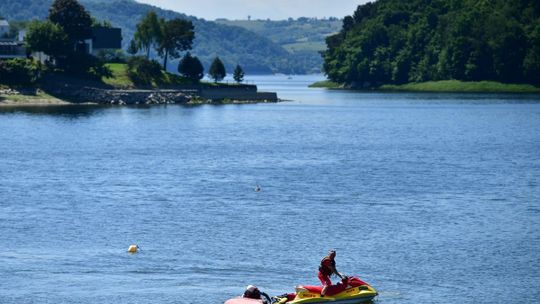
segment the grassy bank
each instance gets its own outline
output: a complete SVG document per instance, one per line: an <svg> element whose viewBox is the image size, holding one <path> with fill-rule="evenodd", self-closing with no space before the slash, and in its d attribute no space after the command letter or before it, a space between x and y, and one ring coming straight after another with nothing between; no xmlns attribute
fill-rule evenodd
<svg viewBox="0 0 540 304"><path fill-rule="evenodd" d="M315 82L308 87L313 88L321 88L336 89L340 89L345 87L341 84L329 80L325 80L323 81Z"/></svg>
<svg viewBox="0 0 540 304"><path fill-rule="evenodd" d="M166 72L163 72L161 77L158 82L153 82L151 88L173 88L177 86L202 85L212 87L220 87L225 86L229 87L234 86L245 86L245 84L227 83L219 83L200 81L202 82L194 82L194 81L178 75ZM129 78L127 71L127 65L119 63L111 63L104 65L111 70L113 78L102 78L102 82L115 88L122 89L135 89L139 87ZM147 86L142 88L148 88Z"/></svg>
<svg viewBox="0 0 540 304"><path fill-rule="evenodd" d="M418 83L411 83L400 85L383 85L377 88L373 88L370 90L379 91L413 92L430 92L471 93L540 93L540 88L529 84L509 84L491 81L468 82L455 80L446 80L442 81L434 81ZM328 80L315 83L309 86L312 88L320 88L337 89L346 88L342 85Z"/></svg>
<svg viewBox="0 0 540 304"><path fill-rule="evenodd" d="M401 85L384 85L379 88L379 90L388 91L400 91L423 92L465 92L488 93L540 93L540 88L529 84L509 84L490 81L468 82L453 80L447 80L443 81L435 81L419 83L412 83Z"/></svg>
<svg viewBox="0 0 540 304"><path fill-rule="evenodd" d="M187 104L233 104L266 102L258 99L260 96L254 85L205 82L199 82L177 75L162 71L158 77L154 77L149 85L141 86L134 83L128 75L127 64L110 63L106 65L112 73L112 77L99 80L75 77L61 73L47 73L40 81L28 86L16 86L10 87L0 84L0 106L25 106L79 104L88 103L117 104L164 103L165 99L180 103L187 102L181 99L181 95L187 98L194 98ZM200 89L199 93L205 98L193 97L192 93ZM180 95L166 95L175 94L175 90L181 90ZM243 100L243 98L253 98L253 100Z"/></svg>
<svg viewBox="0 0 540 304"><path fill-rule="evenodd" d="M37 89L35 93L23 93L14 95L10 95L0 94L0 106L9 106L13 105L22 106L47 105L60 105L71 104L70 102L57 98L44 92Z"/></svg>
<svg viewBox="0 0 540 304"><path fill-rule="evenodd" d="M102 82L106 84L115 88L122 89L132 89L137 88L137 85L129 78L127 70L127 65L119 63L110 63L105 65L107 67L111 70L113 77L109 78L102 77ZM163 73L159 82L153 82L151 87L154 88L175 86L176 85L189 85L194 83L190 80L180 76L164 72Z"/></svg>
<svg viewBox="0 0 540 304"><path fill-rule="evenodd" d="M135 87L134 83L130 79L127 74L127 65L118 63L112 63L104 65L111 70L113 77L111 78L102 78L102 81L106 84L118 88L127 89Z"/></svg>

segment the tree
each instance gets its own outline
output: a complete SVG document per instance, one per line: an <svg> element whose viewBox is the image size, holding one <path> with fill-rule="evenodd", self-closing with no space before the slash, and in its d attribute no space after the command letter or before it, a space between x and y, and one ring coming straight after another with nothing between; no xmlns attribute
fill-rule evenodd
<svg viewBox="0 0 540 304"><path fill-rule="evenodd" d="M219 58L220 57L216 57L212 63L209 70L209 74L210 76L216 83L224 79L226 75L226 71L224 66L222 62Z"/></svg>
<svg viewBox="0 0 540 304"><path fill-rule="evenodd" d="M531 47L528 52L524 60L524 68L525 76L533 83L540 86L540 19L538 19L535 26L530 35L530 43Z"/></svg>
<svg viewBox="0 0 540 304"><path fill-rule="evenodd" d="M128 53L134 56L135 55L137 54L140 48L135 39L132 39L130 42L129 46L127 50Z"/></svg>
<svg viewBox="0 0 540 304"><path fill-rule="evenodd" d="M352 16L346 16L343 20L343 31L349 31L354 27L355 23L355 22Z"/></svg>
<svg viewBox="0 0 540 304"><path fill-rule="evenodd" d="M245 74L241 66L239 65L237 65L233 73L233 77L236 82L239 83L243 82Z"/></svg>
<svg viewBox="0 0 540 304"><path fill-rule="evenodd" d="M188 52L182 59L179 64L178 68L178 72L183 76L193 80L198 81L204 77L204 68L201 62L196 56L194 57Z"/></svg>
<svg viewBox="0 0 540 304"><path fill-rule="evenodd" d="M540 51L540 35L535 34L540 14L538 1L523 0L459 1L432 1L412 0L405 3L399 0L375 1L359 6L352 18L346 16L342 32L326 38L327 48L323 53L325 73L331 80L351 86L376 86L383 83L401 83L451 79L467 81L492 80L506 82L519 82L540 83Z"/></svg>
<svg viewBox="0 0 540 304"><path fill-rule="evenodd" d="M127 62L127 75L135 84L140 85L151 86L154 82L158 83L162 80L162 76L163 76L160 64L156 61L147 59L144 57L138 56L134 56L129 58Z"/></svg>
<svg viewBox="0 0 540 304"><path fill-rule="evenodd" d="M154 11L149 11L145 17L143 17L136 27L136 31L134 35L135 44L133 45L137 47L137 51L141 49L146 52L146 58L149 59L150 55L150 51L153 46L157 44L160 39L161 39L162 31L161 23Z"/></svg>
<svg viewBox="0 0 540 304"><path fill-rule="evenodd" d="M113 26L111 22L107 20L104 20L100 21L92 17L92 27L98 27L113 28Z"/></svg>
<svg viewBox="0 0 540 304"><path fill-rule="evenodd" d="M195 35L194 32L194 27L191 21L176 18L176 19L161 22L161 34L158 40L158 45L157 50L159 55L163 57L163 69L166 70L168 57L175 58L180 58L180 52L188 50L192 48L193 40Z"/></svg>
<svg viewBox="0 0 540 304"><path fill-rule="evenodd" d="M91 34L92 18L85 8L75 0L55 0L49 10L49 15L48 20L61 26L71 42L78 42L90 38Z"/></svg>
<svg viewBox="0 0 540 304"><path fill-rule="evenodd" d="M32 21L28 27L28 28L25 40L27 46L30 51L38 52L42 52L52 57L57 58L66 54L66 50L69 49L69 40L67 35L62 28L58 25L49 21Z"/></svg>

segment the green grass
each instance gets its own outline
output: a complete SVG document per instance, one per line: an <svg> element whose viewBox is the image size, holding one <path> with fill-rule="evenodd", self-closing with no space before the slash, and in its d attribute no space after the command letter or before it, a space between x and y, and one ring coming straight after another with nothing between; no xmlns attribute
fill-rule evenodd
<svg viewBox="0 0 540 304"><path fill-rule="evenodd" d="M111 78L102 78L103 83L119 89L136 89L137 85L128 77L126 64L110 63L105 65L111 70L113 77ZM176 86L187 86L196 84L200 84L208 86L239 86L235 83L224 83L204 82L197 83L179 75L163 72L163 75L159 81L152 83L151 88L173 88ZM142 88L148 88L147 86Z"/></svg>
<svg viewBox="0 0 540 304"><path fill-rule="evenodd" d="M116 88L123 89L133 89L138 87L129 77L127 71L127 65L119 63L110 63L105 65L111 70L113 77L111 78L102 78L102 81L106 84ZM190 80L175 74L167 73L164 72L162 78L158 82L154 82L151 87L153 88L164 87L168 87L178 85L189 85L194 83Z"/></svg>
<svg viewBox="0 0 540 304"><path fill-rule="evenodd" d="M127 65L118 63L110 63L105 65L112 71L113 77L111 78L102 78L102 80L105 84L110 85L117 88L122 88L127 89L135 87L134 83L130 79L127 74Z"/></svg>
<svg viewBox="0 0 540 304"><path fill-rule="evenodd" d="M308 86L311 88L321 88L336 89L340 89L344 87L343 85L329 80L326 80L322 81L316 82Z"/></svg>
<svg viewBox="0 0 540 304"><path fill-rule="evenodd" d="M228 25L241 27L258 34L271 40L275 43L286 49L289 53L306 52L316 52L327 49L325 41L326 37L340 31L343 23L339 20L333 21L324 20L298 21L285 21L247 20L218 20L217 23Z"/></svg>
<svg viewBox="0 0 540 304"><path fill-rule="evenodd" d="M37 90L36 94L28 94L6 95L0 95L0 101L9 101L13 102L22 103L43 102L47 103L48 102L58 102L63 101L40 90Z"/></svg>
<svg viewBox="0 0 540 304"><path fill-rule="evenodd" d="M529 84L508 84L491 81L467 82L455 80L447 80L443 81L434 81L419 83L412 83L401 85L384 85L379 88L379 90L388 91L401 91L424 92L466 92L489 93L540 93L540 88Z"/></svg>
<svg viewBox="0 0 540 304"><path fill-rule="evenodd" d="M322 51L326 49L326 45L324 42L302 41L297 41L299 42L288 44L281 45L289 52L292 53L303 51L310 51L315 52Z"/></svg>
<svg viewBox="0 0 540 304"><path fill-rule="evenodd" d="M266 26L265 21L254 20L250 21L246 20L236 20L232 21L228 20L227 21L221 20L216 22L218 23L225 24L227 25L234 26L239 26L251 31L256 32L264 30Z"/></svg>
<svg viewBox="0 0 540 304"><path fill-rule="evenodd" d="M411 83L400 85L383 85L378 88L373 88L374 90L385 91L427 92L436 92L475 93L540 93L540 88L529 84L507 84L498 82L490 81L469 82L454 80L445 80L443 81L434 81L418 83ZM310 85L311 88L318 88L341 89L346 87L341 84L333 82L329 80L325 80Z"/></svg>

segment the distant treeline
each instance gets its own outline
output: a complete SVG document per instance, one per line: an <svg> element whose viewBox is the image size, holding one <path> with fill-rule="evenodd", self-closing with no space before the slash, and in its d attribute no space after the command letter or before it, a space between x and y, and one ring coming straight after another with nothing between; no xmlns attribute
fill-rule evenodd
<svg viewBox="0 0 540 304"><path fill-rule="evenodd" d="M266 74L271 73L293 73L302 74L321 69L322 61L318 53L312 52L311 56L290 53L284 48L266 37L240 27L220 24L164 9L130 0L78 0L97 20L109 22L112 26L122 28L123 46L126 50L135 33L137 22L150 11L155 11L159 17L169 20L179 18L191 21L195 27L197 37L194 41L192 53L200 59L204 66L208 68L218 55L230 72L239 64L247 71L245 72ZM48 10L53 0L0 0L0 15L5 18L11 23L15 21L29 21L33 19L43 20L48 14ZM175 70L178 65L178 59L168 62L169 71ZM156 59L158 54L152 51L151 56ZM312 19L309 23L316 23Z"/></svg>
<svg viewBox="0 0 540 304"><path fill-rule="evenodd" d="M540 0L381 0L359 6L352 16L348 16L344 19L343 28L340 33L327 38L328 50L322 54L325 61L324 68L330 80L354 86L361 86L455 79L468 81L491 80L503 82L540 84Z"/></svg>

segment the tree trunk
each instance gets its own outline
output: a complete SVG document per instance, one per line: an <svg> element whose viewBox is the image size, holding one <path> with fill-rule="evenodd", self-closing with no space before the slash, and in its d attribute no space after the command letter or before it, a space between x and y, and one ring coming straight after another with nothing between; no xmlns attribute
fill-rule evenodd
<svg viewBox="0 0 540 304"><path fill-rule="evenodd" d="M147 53L146 58L149 59L150 57L150 48L148 45L147 49Z"/></svg>
<svg viewBox="0 0 540 304"><path fill-rule="evenodd" d="M168 56L168 52L166 49L165 53L164 60L163 68L166 73L167 71L167 62Z"/></svg>

